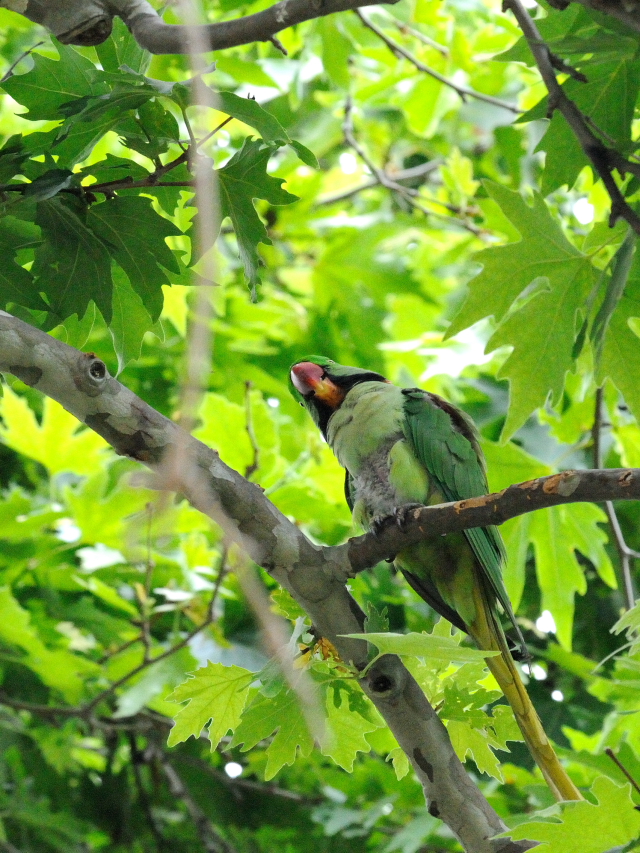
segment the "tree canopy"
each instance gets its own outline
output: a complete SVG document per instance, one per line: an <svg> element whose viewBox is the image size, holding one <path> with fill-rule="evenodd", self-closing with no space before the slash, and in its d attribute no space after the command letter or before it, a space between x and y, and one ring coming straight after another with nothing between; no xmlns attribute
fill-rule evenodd
<svg viewBox="0 0 640 853"><path fill-rule="evenodd" d="M281 30L266 28L250 40L207 55L196 29L183 52L150 54L123 2L108 5L111 36L93 46L63 44L38 25L40 4L11 0L0 7L0 367L5 378L0 399L0 849L8 851L191 851L368 853L523 850L536 841L546 853L640 851L640 607L634 606L640 543L637 506L640 460L640 258L636 249L640 169L635 141L640 69L637 4L543 3L411 0L368 8L344 1ZM391 527L359 539L344 498L344 472L288 389L289 366L312 352L438 393L466 411L479 427L493 497L479 504L422 510L404 531ZM532 660L522 666L535 707L585 801L555 806L480 652L414 594L385 560L424 524L441 533L499 518L509 554L503 576ZM215 26L267 11L267 3L206 2L202 19ZM161 11L168 25L194 24L193 11L179 4ZM391 685L407 685L396 706L384 695Z"/></svg>

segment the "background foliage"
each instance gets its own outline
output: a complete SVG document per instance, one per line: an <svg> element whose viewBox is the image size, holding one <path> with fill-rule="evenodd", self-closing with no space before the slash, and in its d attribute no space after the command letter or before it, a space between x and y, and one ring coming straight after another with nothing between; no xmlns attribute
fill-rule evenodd
<svg viewBox="0 0 640 853"><path fill-rule="evenodd" d="M640 264L625 222L608 226L609 201L560 114L548 119L545 92L513 20L494 3L403 0L402 4L315 21L281 33L287 58L270 43L239 47L219 55L204 80L218 95L198 114L187 59L144 55L122 26L97 50L66 47L48 41L26 56L42 33L17 15L0 9L2 81L0 171L0 300L13 314L103 358L126 385L168 416L181 404L181 380L197 287L209 287L215 310L212 372L196 432L318 541L337 544L351 532L339 467L285 387L289 364L314 351L444 395L471 414L481 429L492 489L569 467L640 466ZM131 485L136 466L116 456L56 405L10 379L0 402L0 674L0 847L7 850L235 850L404 851L459 849L446 828L425 812L422 794L394 740L345 669L314 638L298 608L265 577L275 611L292 621L300 671L310 672L328 716L328 732L317 750L293 686L268 659L240 579L252 571L206 519L186 504ZM626 778L604 751L608 746L640 780L639 614L632 609L611 633L626 604L620 569L640 548L636 505L616 507L621 533L616 541L599 506L570 505L516 519L503 527L509 550L506 582L534 660L529 687L547 729L591 799L517 830L555 852L632 845L640 823ZM434 630L408 661L492 804L512 826L551 803L477 655L382 565L353 581L353 593L371 609L373 631L384 607L392 632ZM567 10L538 9L540 29L554 51L587 76L587 84L568 77L564 87L612 146L632 158L640 71L636 36L574 3ZM194 163L216 170L222 223L217 244L195 245ZM260 7L227 2L207 8L211 20ZM633 177L622 186L631 205L639 186Z"/></svg>

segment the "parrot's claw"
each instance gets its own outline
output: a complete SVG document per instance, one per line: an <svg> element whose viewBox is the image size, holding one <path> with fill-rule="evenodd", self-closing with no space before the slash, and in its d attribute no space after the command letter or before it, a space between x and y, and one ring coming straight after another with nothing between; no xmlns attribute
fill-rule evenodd
<svg viewBox="0 0 640 853"><path fill-rule="evenodd" d="M368 526L369 531L377 535L381 533L385 526L387 526L393 517L392 515L379 515L371 517Z"/></svg>
<svg viewBox="0 0 640 853"><path fill-rule="evenodd" d="M369 530L376 535L380 534L384 528L391 524L395 524L398 528L402 530L410 520L410 515L414 510L422 508L424 504L416 503L409 503L395 508L391 514L387 515L377 515L371 518L368 525Z"/></svg>
<svg viewBox="0 0 640 853"><path fill-rule="evenodd" d="M425 505L418 503L409 503L395 508L394 513L395 522L397 526L401 530L405 528L407 524L411 519L411 515L415 509L420 509Z"/></svg>

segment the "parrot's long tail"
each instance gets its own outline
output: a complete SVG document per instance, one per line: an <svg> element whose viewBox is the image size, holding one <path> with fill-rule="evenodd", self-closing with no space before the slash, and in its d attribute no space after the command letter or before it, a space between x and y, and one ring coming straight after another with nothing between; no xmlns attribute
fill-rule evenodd
<svg viewBox="0 0 640 853"><path fill-rule="evenodd" d="M482 589L483 584L477 584L474 591L476 602L476 620L469 630L474 640L481 649L489 651L500 651L500 655L487 658L487 664L511 706L525 741L536 763L557 800L582 800L583 797L566 772L548 739L510 653L504 632L495 612L495 607L488 603Z"/></svg>

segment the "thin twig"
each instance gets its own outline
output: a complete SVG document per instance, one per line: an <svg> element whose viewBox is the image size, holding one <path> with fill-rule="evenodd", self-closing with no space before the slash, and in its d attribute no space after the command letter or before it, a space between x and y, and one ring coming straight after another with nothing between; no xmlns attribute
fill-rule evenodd
<svg viewBox="0 0 640 853"><path fill-rule="evenodd" d="M165 181L161 178L166 174L189 160L192 149L198 150L212 137L233 119L233 116L229 116L199 141L194 138L192 144L173 160L165 164L156 165L155 170L147 175L147 177L136 181L129 177L76 187L63 188L59 191L63 193L77 194L82 192L110 194L119 190L162 187L184 187L195 188L196 180L170 181ZM30 182L0 185L0 192L18 192L23 193L31 186Z"/></svg>
<svg viewBox="0 0 640 853"><path fill-rule="evenodd" d="M142 641L142 634L138 634L137 636L119 646L115 649L104 653L96 662L101 665L111 658L116 656L137 643Z"/></svg>
<svg viewBox="0 0 640 853"><path fill-rule="evenodd" d="M198 147L202 147L205 142L206 142L229 123L233 118L233 116L229 116L223 121L215 128L203 137L198 144Z"/></svg>
<svg viewBox="0 0 640 853"><path fill-rule="evenodd" d="M283 475L274 483L263 491L267 497L290 482L297 479L301 476L299 472L303 465L305 465L312 457L311 451L305 449L287 469Z"/></svg>
<svg viewBox="0 0 640 853"><path fill-rule="evenodd" d="M207 853L235 853L234 848L222 837L194 799L179 775L165 754L159 748L151 747L146 751L151 753L159 764L166 777L172 796L183 802L193 822L202 846Z"/></svg>
<svg viewBox="0 0 640 853"><path fill-rule="evenodd" d="M255 781L241 777L232 778L206 761L183 752L175 755L175 761L200 769L228 787L241 799L243 790L258 792L262 796L272 796L308 805L317 805L324 801L321 796L311 797L297 792L282 788L277 785Z"/></svg>
<svg viewBox="0 0 640 853"><path fill-rule="evenodd" d="M405 36L410 36L417 39L426 45L434 49L445 57L449 57L450 53L449 49L420 31L412 27L388 13L384 16ZM380 9L378 11L382 12L384 10Z"/></svg>
<svg viewBox="0 0 640 853"><path fill-rule="evenodd" d="M366 27L376 34L396 56L407 60L419 70L427 74L456 92L463 102L469 97L491 104L517 114L524 112L515 105L489 95L485 95L467 87L459 85L422 62L391 38L382 30L370 21L359 8L353 11Z"/></svg>
<svg viewBox="0 0 640 853"><path fill-rule="evenodd" d="M210 603L208 607L208 612L207 616L203 622L189 633L178 643L150 660L145 660L113 683L85 705L83 707L87 712L92 710L119 687L130 679L150 666L155 664L174 654L178 651L187 646L190 641L214 621L213 612L213 608ZM214 589L214 594L217 594L219 586Z"/></svg>
<svg viewBox="0 0 640 853"><path fill-rule="evenodd" d="M150 606L151 588L153 573L155 566L151 556L151 527L153 516L153 507L151 503L147 503L146 507L147 521L147 560L145 570L145 581L143 589L143 594L139 596L141 620L141 639L144 650L143 660L147 662L151 660L151 656L152 644L150 626Z"/></svg>
<svg viewBox="0 0 640 853"><path fill-rule="evenodd" d="M521 0L503 0L503 9L512 11L522 31L532 53L549 94L549 103L550 113L559 110L571 128L585 155L591 162L596 173L603 182L611 201L611 208L609 220L611 227L620 217L628 222L635 232L640 234L640 218L627 202L614 180L612 172L615 168L621 175L629 172L636 175L640 172L639 166L626 160L620 153L608 147L595 135L583 113L567 95L557 79L552 60L552 53L542 37L536 25Z"/></svg>
<svg viewBox="0 0 640 853"><path fill-rule="evenodd" d="M259 468L259 448L255 434L253 424L251 401L251 395L252 383L249 381L245 381L245 408L246 430L253 453L253 460L246 468L244 475L246 479L250 479L253 474Z"/></svg>
<svg viewBox="0 0 640 853"><path fill-rule="evenodd" d="M155 842L158 850L161 852L168 849L169 845L168 840L162 835L154 816L151 802L145 787L140 770L140 765L145 763L145 753L138 749L135 733L129 732L128 737L131 756L131 763L138 795L138 801Z"/></svg>
<svg viewBox="0 0 640 853"><path fill-rule="evenodd" d="M613 761L629 781L635 790L640 794L640 787L637 782L631 774L625 767L617 757L611 748L607 747L605 750L605 752L609 758Z"/></svg>
<svg viewBox="0 0 640 853"><path fill-rule="evenodd" d="M18 64L32 52L37 48L45 43L44 41L40 41L31 47L26 50L10 65L8 69L5 73L0 80L0 85L7 81L12 75L14 70Z"/></svg>
<svg viewBox="0 0 640 853"><path fill-rule="evenodd" d="M634 606L636 596L630 562L631 557L636 558L640 555L628 546L625 540L614 505L611 501L605 501L604 505L606 514L612 531L619 557L625 597L627 610ZM603 386L596 388L594 420L592 429L593 461L594 468L602 468L602 443L601 438L603 403Z"/></svg>
<svg viewBox="0 0 640 853"><path fill-rule="evenodd" d="M387 172L392 179L399 183L406 180L412 180L416 178L425 176L431 172L439 168L445 162L441 159L434 159L418 166L395 171L392 173ZM316 200L315 205L328 205L345 200L361 192L379 185L378 180L374 178L355 186L327 196L321 196Z"/></svg>
<svg viewBox="0 0 640 853"><path fill-rule="evenodd" d="M353 122L353 103L351 97L347 96L345 103L343 126L343 134L346 142L358 155L374 176L377 182L382 186L396 193L412 207L420 211L427 216L437 215L425 208L417 199L420 194L418 190L404 186L389 176L385 169L378 167L371 159L356 137ZM479 237L483 232L479 227L465 220L451 217L445 217L446 221L455 223ZM467 212L448 204L438 202L433 202L463 216Z"/></svg>

